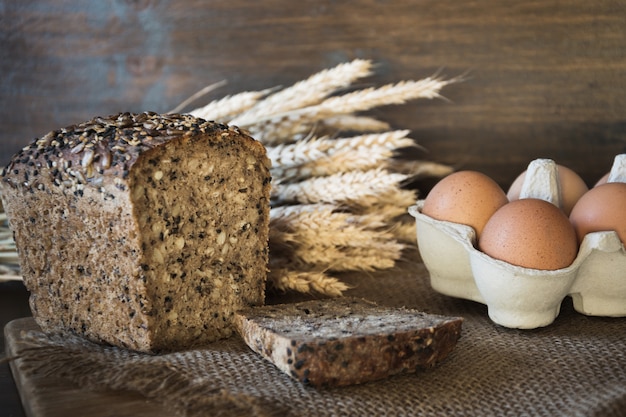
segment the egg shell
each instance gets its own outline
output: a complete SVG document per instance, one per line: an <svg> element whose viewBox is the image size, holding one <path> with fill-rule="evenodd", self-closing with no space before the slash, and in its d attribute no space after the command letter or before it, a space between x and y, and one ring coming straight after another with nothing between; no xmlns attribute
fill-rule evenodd
<svg viewBox="0 0 626 417"><path fill-rule="evenodd" d="M574 260L578 251L578 245L575 232L567 217L558 207L543 200L528 198L511 202L495 212L486 225L477 246L480 250L492 257L516 265L528 268L547 270L554 270L564 268L570 265Z"/></svg>
<svg viewBox="0 0 626 417"><path fill-rule="evenodd" d="M604 184L608 182L619 182L626 183L626 154L616 155L611 170L602 177L595 183L594 187Z"/></svg>
<svg viewBox="0 0 626 417"><path fill-rule="evenodd" d="M409 213L415 218L418 247L424 263L430 274L431 285L437 292L454 297L476 301L486 305L489 317L494 323L508 328L533 329L551 324L558 316L562 300L569 295L572 299L574 308L577 312L591 316L626 317L626 251L615 231L588 233L579 248L577 256L570 266L555 270L544 270L522 267L491 257L476 248L474 230L467 226L435 219L422 213L424 200L419 200L409 208ZM558 198L552 177L554 167L549 160L536 160L529 163L530 178L534 177L527 197L541 195L547 196L556 202ZM626 155L616 156L610 177L626 179Z"/></svg>
<svg viewBox="0 0 626 417"><path fill-rule="evenodd" d="M614 182L609 182L597 186L588 191L577 203L574 207L570 216L570 220L574 227L579 241L581 244L585 236L589 233L601 231L615 231L623 243L626 244L626 183Z"/></svg>
<svg viewBox="0 0 626 417"><path fill-rule="evenodd" d="M424 214L436 219L467 225L475 229L477 236L479 236L488 220L496 210L508 202L506 195L502 189L493 179L482 173L475 171L459 171L449 175L438 182L427 195L422 210Z"/></svg>
<svg viewBox="0 0 626 417"><path fill-rule="evenodd" d="M559 198L561 202L560 206L565 213L569 215L573 207L580 197L586 193L589 188L582 178L573 170L565 166L557 164L557 178L560 190L560 194ZM528 170L526 170L517 177L511 185L507 192L507 196L510 201L514 201L520 198L522 187L525 181Z"/></svg>

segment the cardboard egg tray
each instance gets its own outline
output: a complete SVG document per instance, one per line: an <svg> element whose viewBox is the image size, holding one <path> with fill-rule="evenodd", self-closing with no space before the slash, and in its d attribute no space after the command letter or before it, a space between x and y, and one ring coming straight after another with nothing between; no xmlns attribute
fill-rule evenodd
<svg viewBox="0 0 626 417"><path fill-rule="evenodd" d="M491 257L476 249L476 234L472 227L456 223L437 220L421 213L424 200L419 200L416 205L409 208L409 212L416 220L417 242L422 259L430 274L431 287L436 291L449 296L476 301L487 305L490 319L497 324L510 328L531 329L546 326L552 323L559 314L562 301L569 295L572 299L575 310L585 315L620 317L626 316L626 250L614 231L588 233L581 244L577 257L571 265L563 269L547 271L520 267ZM551 159L537 159L529 164L520 197L541 198L558 206L560 202L560 189L556 164ZM609 176L608 182L626 182L626 155L617 155Z"/></svg>

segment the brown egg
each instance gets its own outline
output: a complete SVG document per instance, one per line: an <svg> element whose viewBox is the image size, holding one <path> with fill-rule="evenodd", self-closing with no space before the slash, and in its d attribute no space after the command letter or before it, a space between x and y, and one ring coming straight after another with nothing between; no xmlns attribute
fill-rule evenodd
<svg viewBox="0 0 626 417"><path fill-rule="evenodd" d="M595 187L588 191L578 202L575 206L570 216L570 220L576 231L579 242L581 242L586 234L598 231L616 231L621 241L626 245L626 183L615 182L602 184Z"/></svg>
<svg viewBox="0 0 626 417"><path fill-rule="evenodd" d="M484 229L478 246L479 250L492 257L522 267L543 270L554 270L564 268L572 264L577 254L578 246L575 230L561 209L550 203L539 199L528 198L514 201L500 208L490 219Z"/></svg>
<svg viewBox="0 0 626 417"><path fill-rule="evenodd" d="M465 170L453 173L444 178L435 185L427 196L422 209L422 213L436 219L464 224L473 227L479 237L488 220L495 211L508 202L505 194L501 187L491 178L481 172Z"/></svg>
<svg viewBox="0 0 626 417"><path fill-rule="evenodd" d="M567 167L557 164L557 169L559 178L559 182L561 190L561 207L567 216L569 215L573 207L578 200L588 189L588 187L582 178L574 171ZM511 185L507 193L507 196L510 201L518 200L526 175L526 171L525 171L517 177Z"/></svg>

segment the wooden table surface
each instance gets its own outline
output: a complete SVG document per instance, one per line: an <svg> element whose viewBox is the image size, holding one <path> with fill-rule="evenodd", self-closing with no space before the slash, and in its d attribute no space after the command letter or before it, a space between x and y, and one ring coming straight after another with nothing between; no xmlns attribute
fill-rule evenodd
<svg viewBox="0 0 626 417"><path fill-rule="evenodd" d="M0 282L0 328L3 330L8 322L18 318L27 317L31 315L28 305L28 294L22 282ZM18 393L8 364L4 363L0 365L0 415L3 417L23 417L24 413ZM5 349L4 336L4 332L0 330L0 356L4 356Z"/></svg>
<svg viewBox="0 0 626 417"><path fill-rule="evenodd" d="M447 100L422 101L376 110L376 114L396 127L412 129L412 136L427 150L418 156L455 166L482 170L506 186L536 157L549 157L579 172L589 184L608 171L615 154L626 152L626 5L618 0L552 0L474 1L391 1L359 0L344 2L321 0L248 2L241 0L180 0L121 0L98 2L87 0L0 0L0 165L29 140L69 124L122 111L166 111L209 84L224 80L228 82L212 98L246 90L255 90L293 83L315 72L355 58L370 58L378 64L377 74L364 83L379 84L440 74L447 77L466 75L466 81L444 89Z"/></svg>

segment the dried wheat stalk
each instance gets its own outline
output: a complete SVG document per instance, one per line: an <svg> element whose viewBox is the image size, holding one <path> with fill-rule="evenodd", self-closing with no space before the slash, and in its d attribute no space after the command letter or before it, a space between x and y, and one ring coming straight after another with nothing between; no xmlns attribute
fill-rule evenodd
<svg viewBox="0 0 626 417"><path fill-rule="evenodd" d="M348 89L353 82L372 74L372 62L364 60L356 60L320 72L287 88L259 98L251 106L241 106L241 112L224 121L246 129L257 139L265 144L273 166L272 207L270 217L270 261L269 286L279 290L320 293L331 296L341 295L348 287L332 274L342 271L386 269L393 266L408 244L415 245L414 221L406 215L407 208L418 198L415 190L403 189L402 183L409 178L424 176L441 176L450 173L450 167L426 161L404 161L395 157L399 149L417 145L406 130L391 130L388 123L366 116L363 112L377 107L439 97L441 89L459 79L445 80L435 76L416 81L407 81L338 94ZM219 100L191 113L211 119L210 112L218 116ZM353 136L333 137L339 132L355 132Z"/></svg>
<svg viewBox="0 0 626 417"><path fill-rule="evenodd" d="M411 100L437 98L444 87L461 79L443 79L437 76L415 81L406 81L348 92L354 82L372 74L373 65L370 61L357 59L317 73L288 87L244 92L216 99L189 112L197 117L235 125L247 130L266 145L273 167L272 207L270 217L270 258L268 286L282 291L315 292L329 296L340 296L349 287L334 275L343 271L368 271L393 267L407 245L415 245L414 223L406 214L407 208L417 200L417 191L404 189L402 185L407 178L423 176L441 176L451 172L450 167L426 161L405 161L395 157L399 149L416 145L405 130L392 130L389 124L361 113L378 107L401 104ZM217 83L199 91L175 109L179 110L223 84ZM14 245L10 238L0 250L16 257ZM350 132L353 136L334 137L341 132ZM10 275L10 269L3 268L0 273Z"/></svg>
<svg viewBox="0 0 626 417"><path fill-rule="evenodd" d="M0 231L0 254L1 258L0 269L0 282L6 281L19 280L21 279L19 268L19 261L16 247L12 236L12 232L7 223L7 216L0 204Z"/></svg>
<svg viewBox="0 0 626 417"><path fill-rule="evenodd" d="M223 98L212 102L205 106L196 109L191 112L197 117L205 119L209 119L220 122L229 120L232 117L251 108L262 98L271 92L271 90L264 90L262 91L244 92L233 95L223 97Z"/></svg>
<svg viewBox="0 0 626 417"><path fill-rule="evenodd" d="M248 127L256 124L261 120L277 115L307 107L318 103L331 94L350 85L358 79L371 75L372 62L365 60L358 59L351 62L341 64L333 68L321 71L308 78L272 95L265 100L231 120L230 123L243 127Z"/></svg>
<svg viewBox="0 0 626 417"><path fill-rule="evenodd" d="M338 211L334 207L326 205L318 205L322 207L310 210L298 211L284 214L276 213L276 209L272 209L271 220L271 235L275 243L315 246L319 241L332 242L332 246L351 247L368 247L370 242L380 240L385 241L389 238L382 230L388 226L383 215L375 214L356 215L352 213Z"/></svg>
<svg viewBox="0 0 626 417"><path fill-rule="evenodd" d="M279 183L272 187L271 198L275 205L290 204L335 203L339 203L349 206L362 206L362 202L368 200L376 200L386 191L398 186L403 181L407 179L406 175L398 173L392 173L379 168L366 171L348 171L328 176L316 177L293 183Z"/></svg>
<svg viewBox="0 0 626 417"><path fill-rule="evenodd" d="M281 181L288 180L299 180L316 176L325 176L348 171L365 171L382 166L390 160L396 150L417 145L414 140L407 137L409 130L400 130L387 132L361 135L348 138L340 138L332 139L327 137L306 139L295 143L283 144L267 148L269 158L273 161L272 176Z"/></svg>
<svg viewBox="0 0 626 417"><path fill-rule="evenodd" d="M247 128L256 138L269 145L290 141L311 131L315 124L327 118L341 116L369 110L377 107L395 104L402 104L408 101L423 98L432 99L440 96L438 91L455 80L443 80L431 77L418 81L406 81L377 88L373 87L338 96L329 97L318 104L280 113L274 113L261 117L253 123L244 119L243 127ZM256 105L262 109L262 102Z"/></svg>
<svg viewBox="0 0 626 417"><path fill-rule="evenodd" d="M402 173L410 177L442 177L447 175L454 171L452 167L434 162L419 160L410 160L388 159L386 165L389 170Z"/></svg>
<svg viewBox="0 0 626 417"><path fill-rule="evenodd" d="M272 268L269 273L268 280L271 287L277 290L284 291L294 291L304 293L316 292L330 296L341 296L349 287L338 279L327 275L324 271L308 271L296 270L288 268Z"/></svg>
<svg viewBox="0 0 626 417"><path fill-rule="evenodd" d="M383 132L391 129L391 126L387 122L381 121L371 117L350 115L341 115L333 117L329 117L320 122L316 128L319 131L327 131L332 133L340 131L357 132Z"/></svg>

